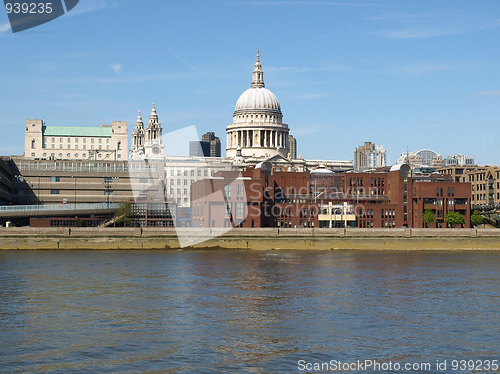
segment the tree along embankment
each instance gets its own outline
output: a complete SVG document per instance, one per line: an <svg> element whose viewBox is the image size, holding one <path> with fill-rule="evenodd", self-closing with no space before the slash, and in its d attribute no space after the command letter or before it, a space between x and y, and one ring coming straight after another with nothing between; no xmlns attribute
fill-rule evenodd
<svg viewBox="0 0 500 374"><path fill-rule="evenodd" d="M234 229L224 233L217 229L171 228L40 228L21 227L23 228L0 228L0 250L108 250L131 249L180 249L182 244L182 249L241 249L264 250L290 249L297 250L450 250L500 250L500 229L359 229L273 228Z"/></svg>

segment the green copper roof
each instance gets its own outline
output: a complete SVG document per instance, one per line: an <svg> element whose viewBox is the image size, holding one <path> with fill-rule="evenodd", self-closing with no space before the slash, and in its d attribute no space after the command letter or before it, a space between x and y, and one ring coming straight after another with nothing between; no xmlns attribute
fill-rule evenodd
<svg viewBox="0 0 500 374"><path fill-rule="evenodd" d="M112 130L111 126L107 127L78 127L56 126L43 126L42 132L44 136L57 136L80 137L110 137Z"/></svg>

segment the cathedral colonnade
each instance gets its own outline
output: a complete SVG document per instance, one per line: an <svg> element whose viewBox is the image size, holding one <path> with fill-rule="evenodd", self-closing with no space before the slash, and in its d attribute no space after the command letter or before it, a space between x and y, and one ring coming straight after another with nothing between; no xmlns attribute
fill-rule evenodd
<svg viewBox="0 0 500 374"><path fill-rule="evenodd" d="M229 130L227 133L227 142L228 148L249 148L253 147L258 148L289 148L288 139L288 132L285 131L265 129L242 129L240 130Z"/></svg>

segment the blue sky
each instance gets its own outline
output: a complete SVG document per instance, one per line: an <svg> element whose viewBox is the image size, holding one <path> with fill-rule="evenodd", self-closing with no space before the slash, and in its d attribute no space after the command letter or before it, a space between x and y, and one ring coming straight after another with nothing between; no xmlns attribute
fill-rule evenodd
<svg viewBox="0 0 500 374"><path fill-rule="evenodd" d="M139 110L143 111L146 121L154 101L165 132L196 125L200 133L215 131L225 145L225 128L231 121L236 99L250 86L256 50L260 48L266 86L278 97L287 124L298 141L298 153L309 159L352 160L354 149L368 140L385 146L392 164L402 152L430 148L443 155L462 153L475 157L478 164L500 164L500 1L370 1L244 1L85 0L81 0L76 8L66 15L39 27L15 34L11 32L5 11L0 11L0 127L3 135L0 141L0 154L22 154L24 146L24 123L27 118L43 118L48 125L95 126L117 120L127 121L131 133Z"/></svg>

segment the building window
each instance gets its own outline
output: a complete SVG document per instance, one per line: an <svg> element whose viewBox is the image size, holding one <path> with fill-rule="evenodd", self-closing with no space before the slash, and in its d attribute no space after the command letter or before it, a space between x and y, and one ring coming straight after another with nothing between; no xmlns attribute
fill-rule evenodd
<svg viewBox="0 0 500 374"><path fill-rule="evenodd" d="M76 153L74 154L75 158L78 158L78 153Z"/></svg>
<svg viewBox="0 0 500 374"><path fill-rule="evenodd" d="M82 154L82 157L85 158L86 158L86 153Z"/></svg>
<svg viewBox="0 0 500 374"><path fill-rule="evenodd" d="M94 143L94 138L91 138L91 143Z"/></svg>
<svg viewBox="0 0 500 374"><path fill-rule="evenodd" d="M71 138L67 138L67 142L70 143L71 142Z"/></svg>
<svg viewBox="0 0 500 374"><path fill-rule="evenodd" d="M53 136L52 141L53 144L55 142L55 138Z"/></svg>
<svg viewBox="0 0 500 374"><path fill-rule="evenodd" d="M102 148L102 146L101 145L97 146L100 147L97 149L101 150Z"/></svg>
<svg viewBox="0 0 500 374"><path fill-rule="evenodd" d="M67 145L67 149L71 149L71 145Z"/></svg>
<svg viewBox="0 0 500 374"><path fill-rule="evenodd" d="M63 141L63 138L60 138L60 143L64 142Z"/></svg>
<svg viewBox="0 0 500 374"><path fill-rule="evenodd" d="M119 160L121 158L121 154L118 154L117 157Z"/></svg>
<svg viewBox="0 0 500 374"><path fill-rule="evenodd" d="M106 140L107 145L108 144L110 143L110 139L108 137Z"/></svg>
<svg viewBox="0 0 500 374"><path fill-rule="evenodd" d="M69 153L67 153L67 157L70 158L71 156L71 154Z"/></svg>
<svg viewBox="0 0 500 374"><path fill-rule="evenodd" d="M86 138L83 138L83 143L86 143Z"/></svg>
<svg viewBox="0 0 500 374"><path fill-rule="evenodd" d="M121 150L121 143L120 140L117 144L117 150Z"/></svg>
<svg viewBox="0 0 500 374"><path fill-rule="evenodd" d="M31 148L34 149L36 144L35 140L32 140L31 144Z"/></svg>
<svg viewBox="0 0 500 374"><path fill-rule="evenodd" d="M101 145L102 141L102 138L99 138L99 142Z"/></svg>
<svg viewBox="0 0 500 374"><path fill-rule="evenodd" d="M83 147L84 151L86 149L86 145L84 143Z"/></svg>
<svg viewBox="0 0 500 374"><path fill-rule="evenodd" d="M60 190L58 189L52 189L51 191L51 195L58 195L60 194Z"/></svg>
<svg viewBox="0 0 500 374"><path fill-rule="evenodd" d="M55 149L55 144L52 144L52 149Z"/></svg>
<svg viewBox="0 0 500 374"><path fill-rule="evenodd" d="M60 177L58 176L52 176L51 178L51 182L60 182Z"/></svg>
<svg viewBox="0 0 500 374"><path fill-rule="evenodd" d="M78 143L79 141L79 139L77 138L75 138L75 143Z"/></svg>
<svg viewBox="0 0 500 374"><path fill-rule="evenodd" d="M78 149L78 145L76 143L75 148L76 149Z"/></svg>

